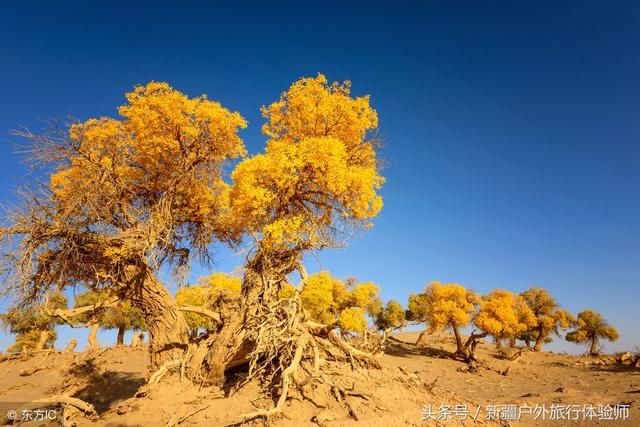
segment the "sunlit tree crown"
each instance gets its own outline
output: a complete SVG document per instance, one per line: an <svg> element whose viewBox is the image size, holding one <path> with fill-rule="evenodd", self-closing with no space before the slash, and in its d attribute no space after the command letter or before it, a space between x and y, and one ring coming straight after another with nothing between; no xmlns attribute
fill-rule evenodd
<svg viewBox="0 0 640 427"><path fill-rule="evenodd" d="M280 100L262 109L267 122L262 129L271 138L264 152L242 161L232 173L234 184L231 198L234 216L243 230L260 237L263 246L279 250L288 248L299 249L319 248L336 245L355 229L368 227L382 207L382 199L378 192L384 180L379 174L376 153L376 141L369 137L369 131L377 127L377 115L370 106L368 97L351 97L349 84L329 84L323 75L313 78L304 78L293 84Z"/></svg>

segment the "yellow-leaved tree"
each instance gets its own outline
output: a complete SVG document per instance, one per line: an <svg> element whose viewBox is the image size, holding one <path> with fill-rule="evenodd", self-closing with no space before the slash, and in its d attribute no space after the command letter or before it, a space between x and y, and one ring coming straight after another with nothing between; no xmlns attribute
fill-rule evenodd
<svg viewBox="0 0 640 427"><path fill-rule="evenodd" d="M407 314L405 309L399 301L389 300L385 306L381 309L376 317L376 325L379 330L383 331L383 341L386 340L387 335L390 331L404 327L406 324L406 318Z"/></svg>
<svg viewBox="0 0 640 427"><path fill-rule="evenodd" d="M312 320L327 325L335 325L344 331L360 333L364 333L367 323L366 315L376 316L380 310L381 302L378 296L380 288L372 282L352 283L350 288L344 281L332 277L329 272L324 271L309 276L305 283L300 295L303 308L307 311Z"/></svg>
<svg viewBox="0 0 640 427"><path fill-rule="evenodd" d="M228 308L228 303L235 302L240 298L241 278L220 272L216 272L199 279L199 284L186 286L179 288L176 294L176 299L181 308L185 306L200 308L206 310L217 309L219 314L223 309ZM202 314L195 310L185 312L185 319L189 328L191 337L196 338L200 329L208 330L212 330L219 324L214 318Z"/></svg>
<svg viewBox="0 0 640 427"><path fill-rule="evenodd" d="M4 249L3 270L9 272L9 281L5 284L22 303L37 302L50 287L64 287L79 284L94 290L109 289L118 299L128 299L142 311L150 336L152 366L158 367L168 361L181 358L188 344L188 328L174 298L156 277L160 268L171 265L179 275L184 274L193 254L205 261L210 260L209 249L212 241L232 242L239 238L236 227L230 227L228 204L230 189L223 176L223 167L227 161L245 155L245 148L237 132L247 125L243 118L204 96L190 98L164 83L152 82L126 94L126 102L118 108L119 118L102 117L57 127L38 135L26 131L16 133L29 141L22 151L33 166L41 166L48 178L41 186L23 191L23 205L11 212L7 226L0 230L0 238Z"/></svg>
<svg viewBox="0 0 640 427"><path fill-rule="evenodd" d="M543 344L551 339L551 333L559 335L561 330L570 328L575 322L575 317L565 310L561 309L559 305L546 289L533 287L521 293L521 295L533 313L536 318L536 324L525 331L521 335L525 341L531 340L535 340L534 351L540 351Z"/></svg>
<svg viewBox="0 0 640 427"><path fill-rule="evenodd" d="M478 335L472 334L465 344L463 342L460 330L470 324L478 310L481 300L476 293L459 284L445 283L434 281L425 288L421 294L411 294L409 298L409 320L426 322L429 333L449 327L454 333L456 341L457 354L467 361L472 359L476 339L486 335L486 333Z"/></svg>
<svg viewBox="0 0 640 427"><path fill-rule="evenodd" d="M32 350L39 351L48 348L53 348L57 335L55 330L55 326L62 323L60 319L50 317L45 314L46 310L67 309L67 298L61 291L49 291L44 297L44 302L28 307L12 306L4 313L0 314L0 323L11 333L16 335L15 342L6 350L9 352L28 352Z"/></svg>
<svg viewBox="0 0 640 427"><path fill-rule="evenodd" d="M118 329L116 344L120 345L124 345L124 335L127 330L139 330L146 329L143 317L141 311L127 300L122 300L114 305L101 306L113 297L112 293L104 291L87 290L76 295L74 307L79 311L84 307L90 308L91 306L98 307L94 310L88 310L74 317L75 321L92 326L88 338L90 349L96 349L100 346L97 340L97 334L98 328L113 329Z"/></svg>
<svg viewBox="0 0 640 427"><path fill-rule="evenodd" d="M535 316L522 297L504 289L494 289L489 294L483 296L480 310L474 319L474 325L494 337L498 349L502 340L507 339L512 347L515 347L516 338L522 333L527 330L537 326L537 321Z"/></svg>
<svg viewBox="0 0 640 427"><path fill-rule="evenodd" d="M616 341L619 337L618 331L605 320L601 314L593 310L588 309L578 313L575 325L576 329L566 334L566 340L570 342L579 343L586 343L590 345L589 350L589 354L593 356L597 356L600 350L598 346L600 339L605 339L611 341Z"/></svg>
<svg viewBox="0 0 640 427"><path fill-rule="evenodd" d="M324 356L334 358L340 354L356 363L379 367L379 360L365 353L345 350L348 346L330 326L303 322L303 312L298 293L287 301L277 304L281 290L287 283L287 275L298 269L301 273L303 283L307 278L302 263L303 255L308 251L341 246L356 232L368 229L383 205L379 190L384 181L380 174L376 139L371 136L378 124L377 113L370 105L368 96L352 97L350 83L329 83L322 74L314 78L302 78L291 85L276 102L261 109L266 120L262 131L269 139L263 152L243 160L232 173L233 186L230 196L233 218L237 221L238 231L253 238L254 248L245 267L242 288L244 308L242 318L235 324L228 324L218 335L222 341L228 340L210 360L223 361L236 358L246 347L251 348L251 372L288 369L283 381L283 390L274 411L280 411L286 399L290 373L296 370L301 361L300 357L314 347L320 350L330 345L340 347ZM246 417L265 415L264 411L259 411ZM282 329L283 319L292 319L284 324L292 325ZM238 334L238 329L247 333Z"/></svg>
<svg viewBox="0 0 640 427"><path fill-rule="evenodd" d="M18 133L31 142L23 151L34 166L43 166L48 179L43 187L26 193L23 205L12 213L8 226L0 230L3 249L2 268L11 280L5 284L22 303L37 301L48 288L81 284L90 290L109 289L119 299L130 299L142 312L149 332L152 366L163 369L180 359L188 377L201 383L224 385L225 371L249 361L250 376L271 372L281 375L283 388L275 412L282 409L291 375L313 350L321 357L346 360L368 366L379 366L378 358L350 347L336 332L336 326L307 321L297 289L290 298L283 299L289 273L300 270L303 284L307 277L301 261L306 252L345 245L349 237L370 227L383 205L379 191L384 180L379 171L378 142L373 136L379 120L367 96L352 96L350 82L331 83L321 74L296 81L277 101L262 109L266 122L262 131L268 138L264 151L240 161L231 175L232 184L226 183L224 165L247 154L237 131L247 126L243 118L204 96L191 98L162 83L153 82L127 93L126 103L118 109L120 117L91 119L46 134ZM244 270L237 309L222 316L202 307L181 307L157 278L159 269L170 266L183 276L194 254L209 262L211 245L216 241L235 245L245 237L253 242ZM203 340L191 341L183 312L208 315L217 325ZM246 418L267 415L262 410ZM197 348L187 353L190 342Z"/></svg>

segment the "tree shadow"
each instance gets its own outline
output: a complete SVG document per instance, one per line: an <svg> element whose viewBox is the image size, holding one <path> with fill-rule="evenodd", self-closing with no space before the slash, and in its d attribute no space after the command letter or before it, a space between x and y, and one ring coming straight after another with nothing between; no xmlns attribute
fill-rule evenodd
<svg viewBox="0 0 640 427"><path fill-rule="evenodd" d="M414 344L398 340L392 337L388 337L388 343L385 350L385 354L398 357L409 357L415 355L446 359L456 359L455 354L446 350L428 346L418 347Z"/></svg>
<svg viewBox="0 0 640 427"><path fill-rule="evenodd" d="M614 364L613 365L597 366L586 366L587 369L597 371L604 372L623 373L630 374L628 373L640 375L640 369L639 369L632 365Z"/></svg>
<svg viewBox="0 0 640 427"><path fill-rule="evenodd" d="M125 400L134 396L138 390L145 382L144 378L132 373L122 372L107 371L90 378L89 384L75 393L74 397L84 400L93 404L97 412L101 414L107 411L113 407L115 403Z"/></svg>
<svg viewBox="0 0 640 427"><path fill-rule="evenodd" d="M88 402L93 405L98 413L101 414L111 409L118 402L125 400L134 396L141 386L146 383L145 379L137 373L109 371L103 371L99 369L94 358L90 358L74 365L68 370L66 374L68 379L79 382L85 386L75 392L72 396Z"/></svg>

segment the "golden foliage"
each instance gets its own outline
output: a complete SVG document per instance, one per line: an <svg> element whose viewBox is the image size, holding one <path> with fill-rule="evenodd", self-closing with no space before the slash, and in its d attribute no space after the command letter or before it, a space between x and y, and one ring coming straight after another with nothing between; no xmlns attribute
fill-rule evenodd
<svg viewBox="0 0 640 427"><path fill-rule="evenodd" d="M445 284L435 281L429 284L424 290L422 295L418 297L414 296L413 301L413 305L410 299L410 309L414 318L420 318L425 319L429 331L432 332L443 328L449 326L457 328L465 326L469 324L480 302L479 296L475 293L458 284Z"/></svg>
<svg viewBox="0 0 640 427"><path fill-rule="evenodd" d="M362 332L367 323L365 314L375 316L379 311L381 303L378 297L379 289L374 283L368 282L357 284L350 290L343 281L332 277L329 272L324 271L308 276L301 294L302 305L312 319L318 322L330 325L337 323L343 330L355 332Z"/></svg>
<svg viewBox="0 0 640 427"><path fill-rule="evenodd" d="M72 157L53 174L50 179L58 209L67 215L79 214L86 205L100 206L100 200L106 200L105 207L113 206L114 211L107 211L102 214L110 221L117 215L129 216L127 209L133 211L132 204L153 202L159 195L171 192L176 221L180 223L208 223L212 225L228 202L228 186L221 178L221 164L228 159L245 155L244 145L237 134L238 129L246 127L246 121L237 113L233 113L203 96L191 99L164 83L152 82L145 86L139 86L126 95L128 103L118 108L123 120L107 118L93 119L72 125L68 137L82 149L82 153ZM101 191L94 191L99 182ZM115 199L120 205L112 206Z"/></svg>
<svg viewBox="0 0 640 427"><path fill-rule="evenodd" d="M375 317L379 314L382 308L382 303L378 296L380 291L379 286L372 282L362 282L355 285L349 294L347 304L356 307L360 307L368 314Z"/></svg>
<svg viewBox="0 0 640 427"><path fill-rule="evenodd" d="M227 300L239 299L241 290L241 279L221 272L215 272L207 276L200 278L198 285L193 285L181 287L176 294L176 299L179 305L186 305L210 309L215 301L222 299ZM188 326L192 331L200 328L209 329L214 327L215 323L211 318L195 313L188 312L184 314Z"/></svg>
<svg viewBox="0 0 640 427"><path fill-rule="evenodd" d="M302 304L313 320L326 324L333 324L343 305L346 299L347 292L345 284L341 280L331 277L329 272L324 271L309 276L301 293Z"/></svg>
<svg viewBox="0 0 640 427"><path fill-rule="evenodd" d="M23 348L31 349L35 349L39 341L43 331L49 332L45 344L45 348L52 348L57 336L54 327L60 323L60 319L46 314L45 310L67 309L67 298L61 291L49 291L43 301L28 307L23 307L15 306L8 309L6 313L0 314L0 323L11 333L17 335L14 343L6 351L11 352L22 351Z"/></svg>
<svg viewBox="0 0 640 427"><path fill-rule="evenodd" d="M366 327L367 323L363 309L359 307L348 307L339 312L337 323L340 328L344 331L349 331L359 333L363 333Z"/></svg>
<svg viewBox="0 0 640 427"><path fill-rule="evenodd" d="M376 321L376 325L379 329L384 330L398 329L404 326L406 322L406 312L403 306L398 302L394 300L390 300L377 316Z"/></svg>
<svg viewBox="0 0 640 427"><path fill-rule="evenodd" d="M204 277L199 280L200 286L208 289L213 292L225 291L234 294L240 294L241 290L241 281L240 277L234 276L220 272L216 272Z"/></svg>
<svg viewBox="0 0 640 427"><path fill-rule="evenodd" d="M568 329L575 321L575 317L565 310L561 309L556 301L549 293L546 289L533 287L521 293L522 297L533 313L536 318L537 324L536 329L545 336L552 332L558 333L560 329Z"/></svg>
<svg viewBox="0 0 640 427"><path fill-rule="evenodd" d="M482 297L481 309L474 320L474 324L481 329L498 339L505 338L514 338L523 332L537 325L537 321L535 316L522 297L506 290L500 289L494 289L489 294Z"/></svg>
<svg viewBox="0 0 640 427"><path fill-rule="evenodd" d="M575 330L570 332L566 335L566 339L571 342L580 343L584 343L589 342L595 339L596 341L600 338L606 339L612 341L616 341L619 337L618 331L613 327L603 318L601 314L593 310L588 309L578 313Z"/></svg>
<svg viewBox="0 0 640 427"><path fill-rule="evenodd" d="M35 300L52 284L64 286L80 283L92 289L129 284L131 267L156 270L166 262L184 271L194 252L207 261L211 240L234 241L239 237L229 225L229 185L223 180L223 166L229 160L246 155L244 145L237 132L247 124L241 116L202 96L191 99L165 83L151 82L126 94L127 103L119 108L120 119L104 117L72 124L67 131L57 128L41 136L26 132L18 134L32 142L24 150L31 162L47 168L51 191L25 193L24 207L13 212L10 226L2 230L0 237L10 252L12 276L25 300Z"/></svg>
<svg viewBox="0 0 640 427"><path fill-rule="evenodd" d="M176 294L176 300L179 305L185 305L205 308L209 308L209 300L208 289L197 285L190 285L179 288ZM216 325L211 318L195 313L186 312L184 315L187 325L191 331L196 331L200 328L212 328Z"/></svg>
<svg viewBox="0 0 640 427"><path fill-rule="evenodd" d="M24 349L29 350L35 350L41 338L42 330L33 329L28 331L20 333L16 337L14 343L9 346L6 351L10 353L15 352L22 352ZM46 341L44 344L44 349L53 348L57 337L56 329L45 330L48 334Z"/></svg>
<svg viewBox="0 0 640 427"><path fill-rule="evenodd" d="M369 227L371 219L377 215L382 206L382 200L378 192L384 180L379 174L374 141L367 139L367 132L377 126L377 114L369 105L368 97L351 98L349 83L328 85L325 76L320 75L316 78L304 78L293 84L280 100L262 109L267 122L262 131L270 137L265 152L243 160L232 173L233 183L231 202L234 216L240 229L260 238L262 247L278 250L319 248L336 244L336 239L352 227Z"/></svg>

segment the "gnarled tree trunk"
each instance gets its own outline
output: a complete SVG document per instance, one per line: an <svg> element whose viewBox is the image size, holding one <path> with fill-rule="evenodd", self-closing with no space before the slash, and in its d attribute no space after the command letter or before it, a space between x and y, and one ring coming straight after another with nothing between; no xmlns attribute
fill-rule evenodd
<svg viewBox="0 0 640 427"><path fill-rule="evenodd" d="M538 335L536 339L534 347L534 351L538 352L542 350L542 346L546 338L546 334L543 333L542 329L538 329Z"/></svg>
<svg viewBox="0 0 640 427"><path fill-rule="evenodd" d="M144 270L137 272L133 279L133 294L131 298L143 313L149 334L151 366L158 369L163 363L173 360L182 358L188 346L189 336L187 325L183 315L177 308L177 304L174 298L167 290L149 271Z"/></svg>
<svg viewBox="0 0 640 427"><path fill-rule="evenodd" d="M40 332L40 336L35 348L36 351L43 350L49 337L50 332L47 330L43 330Z"/></svg>

